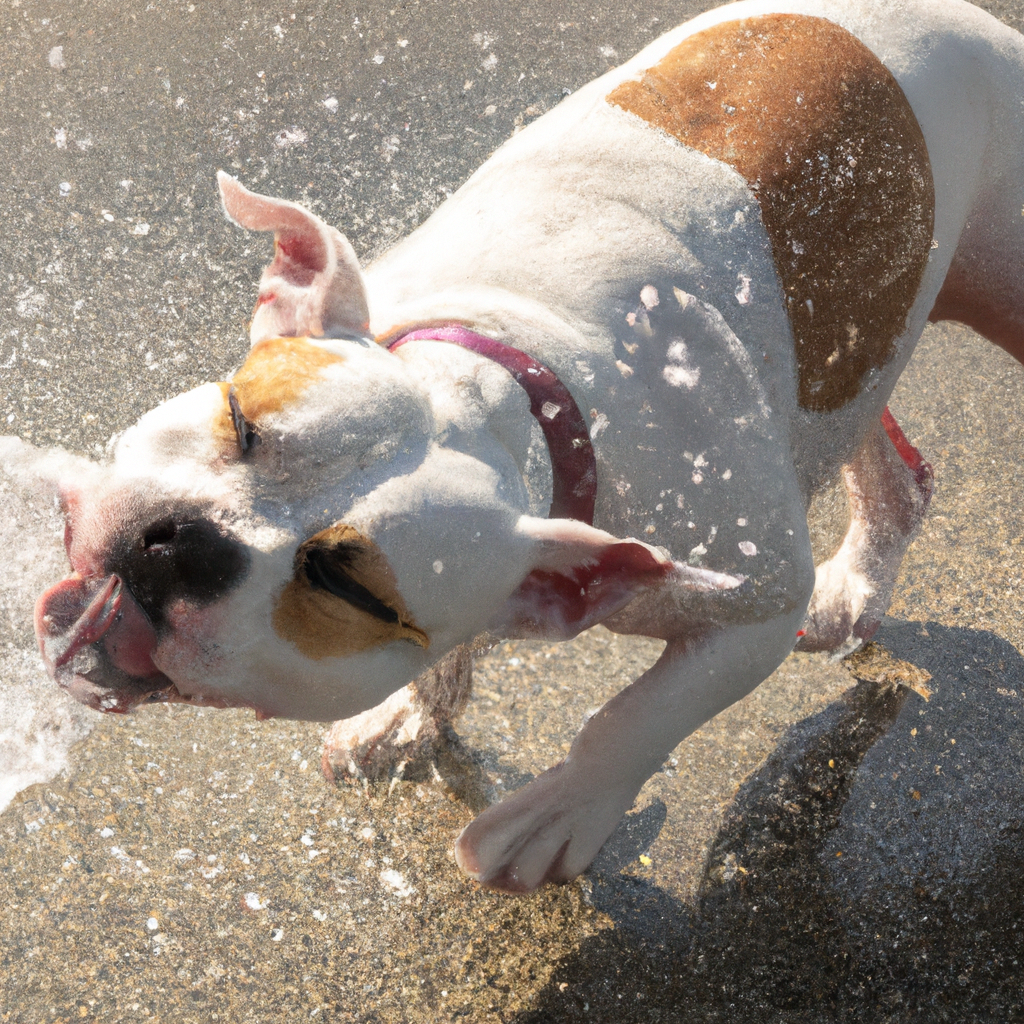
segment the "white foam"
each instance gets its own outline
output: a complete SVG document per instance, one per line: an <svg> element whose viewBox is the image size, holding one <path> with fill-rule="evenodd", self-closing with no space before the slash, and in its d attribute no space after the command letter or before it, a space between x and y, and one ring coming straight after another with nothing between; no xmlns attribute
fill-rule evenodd
<svg viewBox="0 0 1024 1024"><path fill-rule="evenodd" d="M35 599L44 589L67 574L67 562L63 547L63 521L52 495L52 489L26 472L35 453L7 438L0 438L0 811L7 807L20 791L36 783L48 781L69 765L69 749L92 729L95 713L68 698L43 669L33 631L32 618Z"/></svg>

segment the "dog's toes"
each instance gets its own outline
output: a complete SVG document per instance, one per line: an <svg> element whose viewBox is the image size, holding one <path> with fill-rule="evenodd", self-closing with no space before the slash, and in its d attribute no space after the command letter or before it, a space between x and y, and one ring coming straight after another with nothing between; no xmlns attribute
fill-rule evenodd
<svg viewBox="0 0 1024 1024"><path fill-rule="evenodd" d="M359 715L336 722L331 726L325 738L321 763L322 770L328 781L365 780L374 781L392 776L398 768L432 755L439 738L436 724L417 702L412 691L408 687L393 694L382 704Z"/></svg>
<svg viewBox="0 0 1024 1024"><path fill-rule="evenodd" d="M587 792L564 764L555 767L500 803L491 806L465 828L455 844L456 861L463 872L486 887L513 893L531 892L547 882L559 883L571 880L588 867L617 823L629 802L609 794Z"/></svg>
<svg viewBox="0 0 1024 1024"><path fill-rule="evenodd" d="M561 867L572 839L563 837L560 831L556 829L496 858L478 847L477 842L481 837L471 826L460 835L455 848L456 861L464 873L487 888L508 893L521 894L534 891L546 882L559 882L575 876L565 874Z"/></svg>
<svg viewBox="0 0 1024 1024"><path fill-rule="evenodd" d="M879 609L887 607L888 602L881 602L871 593L866 601L862 591L816 592L811 604L794 648L798 651L827 653L836 658L844 657L871 641L881 624L882 618Z"/></svg>
<svg viewBox="0 0 1024 1024"><path fill-rule="evenodd" d="M858 647L866 645L874 636L881 624L881 616L864 613L857 621L854 625L851 634L852 638L857 640Z"/></svg>
<svg viewBox="0 0 1024 1024"><path fill-rule="evenodd" d="M817 567L814 592L794 649L806 652L825 652L835 655L848 654L864 642L859 628L869 629L872 634L878 625L868 608L875 593L870 580L840 560L832 559Z"/></svg>

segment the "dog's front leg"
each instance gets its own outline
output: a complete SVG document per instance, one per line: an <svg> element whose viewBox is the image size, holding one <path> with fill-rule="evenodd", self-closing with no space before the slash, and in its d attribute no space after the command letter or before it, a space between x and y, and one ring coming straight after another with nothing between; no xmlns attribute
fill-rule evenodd
<svg viewBox="0 0 1024 1024"><path fill-rule="evenodd" d="M330 782L346 778L374 780L387 777L410 763L432 757L448 726L464 709L471 692L473 657L469 647L460 645L411 683L394 693L379 705L353 717L334 722L325 738L322 759L322 770Z"/></svg>
<svg viewBox="0 0 1024 1024"><path fill-rule="evenodd" d="M531 891L546 882L572 879L589 865L645 782L658 769L676 745L699 726L752 690L776 668L789 652L805 605L766 622L723 627L700 641L669 643L658 662L593 716L575 740L565 760L499 804L490 807L463 831L456 843L456 859L464 873L490 887L515 892Z"/></svg>

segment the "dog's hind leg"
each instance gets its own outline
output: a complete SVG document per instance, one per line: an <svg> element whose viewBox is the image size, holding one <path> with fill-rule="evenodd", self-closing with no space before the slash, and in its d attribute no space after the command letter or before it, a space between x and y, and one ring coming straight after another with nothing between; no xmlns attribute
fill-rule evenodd
<svg viewBox="0 0 1024 1024"><path fill-rule="evenodd" d="M469 647L460 645L410 684L394 693L378 706L353 717L334 722L325 738L322 759L322 770L330 782L347 778L376 780L403 773L408 765L431 759L439 743L443 742L447 727L464 709L471 693L473 656Z"/></svg>
<svg viewBox="0 0 1024 1024"><path fill-rule="evenodd" d="M844 467L843 474L850 507L850 525L840 546L833 556L817 567L814 591L796 649L807 651L825 651L838 655L848 654L872 637L888 608L903 556L922 522L932 494L933 471L907 439L887 408L850 464Z"/></svg>
<svg viewBox="0 0 1024 1024"><path fill-rule="evenodd" d="M950 36L946 49L938 48L943 73L923 78L910 74L908 84L925 131L935 177L936 201L934 265L948 267L929 314L930 321L955 320L965 323L1024 363L1024 66L1024 45L1019 35L986 18L975 36ZM887 412L843 473L852 517L849 529L837 552L816 570L816 584L798 649L848 653L870 638L888 606L901 560L924 516L932 490L932 472Z"/></svg>
<svg viewBox="0 0 1024 1024"><path fill-rule="evenodd" d="M974 212L961 237L952 263L929 317L931 321L954 320L965 324L1024 363L1024 167L1022 165L1013 196L1003 195L1005 187L996 188Z"/></svg>
<svg viewBox="0 0 1024 1024"><path fill-rule="evenodd" d="M984 75L988 86L979 118L987 122L986 142L980 154L975 180L955 182L959 191L972 194L949 268L929 316L930 321L955 320L967 325L1024 363L1024 38L999 25L999 47L975 62L979 75Z"/></svg>
<svg viewBox="0 0 1024 1024"><path fill-rule="evenodd" d="M955 249L929 316L930 321L955 320L966 324L1024 363L1024 116L1024 46L1018 36L1001 29L998 49L984 39L969 66L977 95L985 98L974 118L983 127L971 160L961 165L945 151L965 144L947 125L928 144L935 143L936 168L960 168L936 179L937 205L936 234L944 240L955 239ZM932 473L887 411L844 472L851 513L850 529L834 556L817 568L815 590L797 649L849 653L872 636L888 606L901 560L924 516L932 491ZM934 257L941 262L943 249L937 248Z"/></svg>

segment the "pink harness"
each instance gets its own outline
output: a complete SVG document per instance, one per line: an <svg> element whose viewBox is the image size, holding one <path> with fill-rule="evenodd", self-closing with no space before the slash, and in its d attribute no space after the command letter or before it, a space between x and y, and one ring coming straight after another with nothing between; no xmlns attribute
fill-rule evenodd
<svg viewBox="0 0 1024 1024"><path fill-rule="evenodd" d="M554 372L525 353L500 341L477 334L458 324L415 330L396 339L387 346L392 351L408 341L429 340L453 343L492 360L507 370L524 390L530 400L531 413L539 423L548 446L553 476L552 500L549 517L577 519L589 525L593 523L597 484L595 455L584 418L571 394Z"/></svg>

